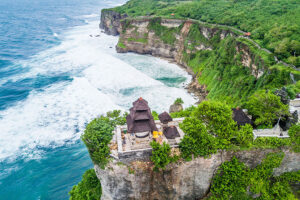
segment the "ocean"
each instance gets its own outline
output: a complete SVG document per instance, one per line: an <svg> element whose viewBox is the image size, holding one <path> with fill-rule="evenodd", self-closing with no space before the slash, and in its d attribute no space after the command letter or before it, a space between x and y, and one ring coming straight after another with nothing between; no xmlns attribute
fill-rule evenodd
<svg viewBox="0 0 300 200"><path fill-rule="evenodd" d="M90 120L113 109L128 110L132 102L141 96L148 101L151 108L157 112L168 111L169 106L178 97L182 98L186 107L195 103L196 99L185 91L184 87L191 80L191 76L179 67L164 60L145 55L127 54L117 54L115 48L119 37L105 35L99 28L100 9L121 5L127 1L121 0L112 1L104 0L59 0L0 0L0 7L0 179L0 200L68 199L71 188L80 181L85 170L93 167L86 148L80 139L86 125Z"/></svg>

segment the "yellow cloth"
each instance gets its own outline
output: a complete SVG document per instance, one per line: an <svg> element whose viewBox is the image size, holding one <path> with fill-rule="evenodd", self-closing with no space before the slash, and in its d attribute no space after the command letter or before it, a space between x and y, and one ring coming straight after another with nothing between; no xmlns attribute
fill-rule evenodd
<svg viewBox="0 0 300 200"><path fill-rule="evenodd" d="M153 138L158 138L158 132L157 131L153 131Z"/></svg>

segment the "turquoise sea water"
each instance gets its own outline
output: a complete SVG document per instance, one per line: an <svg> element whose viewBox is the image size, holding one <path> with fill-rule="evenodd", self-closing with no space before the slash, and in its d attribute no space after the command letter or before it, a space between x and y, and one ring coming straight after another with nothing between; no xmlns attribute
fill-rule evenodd
<svg viewBox="0 0 300 200"><path fill-rule="evenodd" d="M88 152L79 138L87 122L93 118L113 109L127 110L135 99L141 96L148 100L152 109L160 112L168 109L169 105L178 97L182 97L186 105L193 104L196 100L183 89L184 85L192 78L185 72L175 65L153 57L131 54L117 54L114 48L119 38L102 34L98 27L100 10L107 7L111 7L122 4L124 0L111 1L95 0L59 0L0 0L0 7L0 178L0 199L6 200L21 199L68 199L68 193L73 186L79 182L84 171L92 167Z"/></svg>

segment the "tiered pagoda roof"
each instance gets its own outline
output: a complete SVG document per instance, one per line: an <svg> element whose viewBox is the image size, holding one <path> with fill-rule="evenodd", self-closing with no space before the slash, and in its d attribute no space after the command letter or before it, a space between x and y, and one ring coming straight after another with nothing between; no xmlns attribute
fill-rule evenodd
<svg viewBox="0 0 300 200"><path fill-rule="evenodd" d="M145 132L150 131L150 132L158 130L156 126L147 101L142 98L137 99L134 103L133 101L133 106L130 110L130 114L126 117L127 123L128 133L134 133Z"/></svg>

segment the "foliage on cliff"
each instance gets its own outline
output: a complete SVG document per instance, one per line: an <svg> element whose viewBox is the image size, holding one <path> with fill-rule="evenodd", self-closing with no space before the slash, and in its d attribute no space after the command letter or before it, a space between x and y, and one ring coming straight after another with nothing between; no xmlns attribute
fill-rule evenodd
<svg viewBox="0 0 300 200"><path fill-rule="evenodd" d="M187 160L191 160L193 155L194 156L196 157L201 156L207 156L211 154L216 153L218 147L217 142L218 144L218 141L215 137L208 133L206 127L202 124L200 120L196 118L186 118L182 124L180 125L181 129L185 132L185 135L181 142L180 142L179 146L181 154L182 157Z"/></svg>
<svg viewBox="0 0 300 200"><path fill-rule="evenodd" d="M289 129L288 133L291 139L292 146L294 151L296 152L300 152L300 123L296 124L295 124Z"/></svg>
<svg viewBox="0 0 300 200"><path fill-rule="evenodd" d="M251 114L255 120L254 122L257 126L261 126L265 127L272 128L279 118L281 118L289 114L288 107L288 105L284 105L281 101L279 96L277 96L270 91L263 91L265 90L257 92L255 94L251 96L246 104L246 106L249 112L249 114Z"/></svg>
<svg viewBox="0 0 300 200"><path fill-rule="evenodd" d="M104 168L105 166L108 162L110 151L108 144L109 144L112 138L112 130L113 132L115 126L121 124L125 124L126 120L125 115L126 117L126 113L122 116L120 115L122 111L116 110L112 112L108 112L106 116L101 116L93 120L87 125L83 135L81 137L88 149L91 158L94 163L99 165L100 167Z"/></svg>
<svg viewBox="0 0 300 200"><path fill-rule="evenodd" d="M70 200L99 200L101 196L102 192L100 181L98 179L94 170L95 169L88 169L83 175L82 179L77 185L73 186L72 190L69 192L70 196Z"/></svg>
<svg viewBox="0 0 300 200"><path fill-rule="evenodd" d="M246 0L239 1L235 0L216 0L212 1L208 0L195 0L189 1L167 0L130 0L124 5L113 9L116 11L122 13L126 13L131 17L151 15L158 16L180 18L189 18L199 20L210 23L221 24L235 27L247 32L251 32L251 36L256 42L272 51L279 59L283 59L288 62L300 67L300 4L298 0L282 0L278 1L268 0L254 0L250 1Z"/></svg>
<svg viewBox="0 0 300 200"><path fill-rule="evenodd" d="M185 115L185 120L180 124L180 128L186 133L179 145L181 153L181 157L189 161L193 157L200 157L198 156L206 157L214 153L219 149L228 149L226 150L235 149L268 148L292 147L295 152L299 151L300 147L300 135L299 124L292 126L289 132L291 138L263 137L259 137L254 140L253 135L253 127L249 124L238 127L236 123L232 118L232 111L229 106L221 102L209 101L203 101L198 106L191 109L187 109L178 113L189 113Z"/></svg>
<svg viewBox="0 0 300 200"><path fill-rule="evenodd" d="M261 164L252 169L247 167L244 163L240 162L237 158L233 157L231 161L224 162L213 179L212 183L210 199L253 199L254 197L260 199L297 199L294 195L290 186L290 183L299 183L300 179L300 172L293 172L285 173L278 177L273 176L273 169L279 166L284 156L284 153L275 153L271 154L268 154Z"/></svg>
<svg viewBox="0 0 300 200"><path fill-rule="evenodd" d="M161 146L158 142L152 141L150 144L153 150L152 151L152 155L150 158L154 165L154 170L165 169L165 168L169 163L174 162L179 158L176 155L172 156L171 153L171 149L170 145L164 142Z"/></svg>

